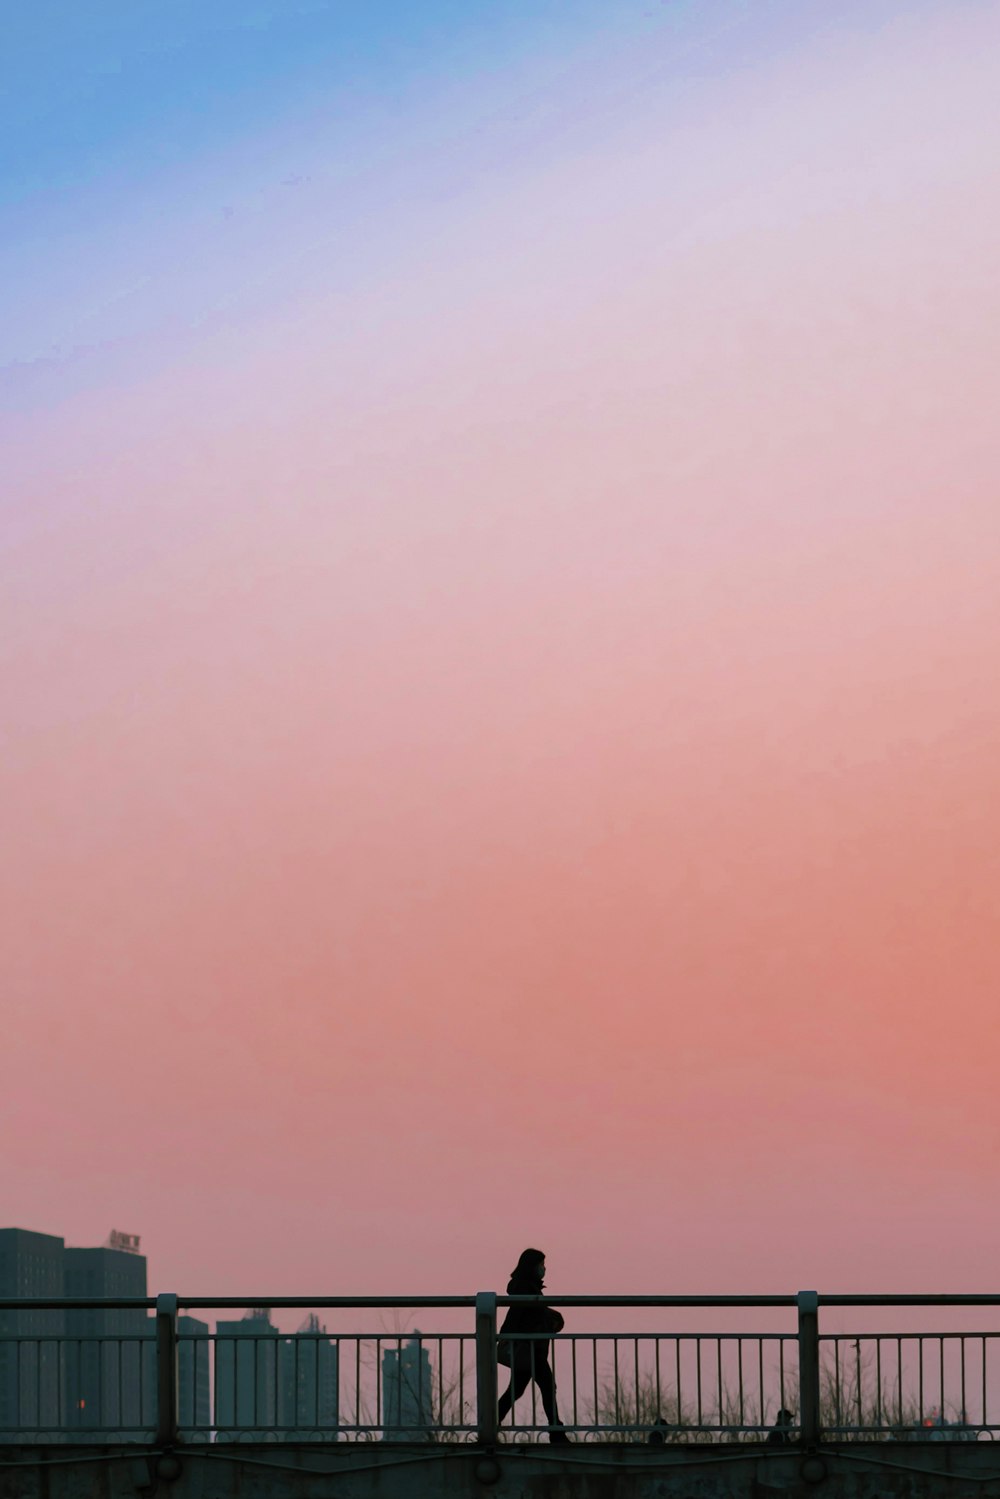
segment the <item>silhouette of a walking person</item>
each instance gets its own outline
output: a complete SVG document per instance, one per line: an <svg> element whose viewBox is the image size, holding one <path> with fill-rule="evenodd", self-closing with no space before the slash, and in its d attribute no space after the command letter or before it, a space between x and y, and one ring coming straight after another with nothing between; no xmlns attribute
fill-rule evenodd
<svg viewBox="0 0 1000 1499"><path fill-rule="evenodd" d="M559 1333L565 1321L558 1311L541 1301L535 1305L510 1307L498 1334L498 1360L511 1368L510 1384L499 1400L498 1415L501 1424L512 1409L514 1403L533 1379L538 1388L549 1427L550 1443L568 1443L569 1439L558 1417L553 1373L549 1360L550 1340L536 1335ZM507 1296L540 1296L544 1287L545 1257L542 1251L530 1248L523 1251L508 1283Z"/></svg>

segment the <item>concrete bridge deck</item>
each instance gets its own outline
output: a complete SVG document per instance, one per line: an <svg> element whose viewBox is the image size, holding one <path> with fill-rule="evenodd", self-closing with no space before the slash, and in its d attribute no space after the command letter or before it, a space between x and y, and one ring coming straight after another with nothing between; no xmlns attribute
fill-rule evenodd
<svg viewBox="0 0 1000 1499"><path fill-rule="evenodd" d="M993 1443L931 1442L889 1446L884 1443L830 1443L809 1454L791 1447L776 1451L763 1446L733 1451L715 1445L654 1448L621 1444L585 1443L552 1450L538 1444L505 1444L488 1451L475 1444L374 1444L290 1445L277 1451L273 1445L222 1444L163 1453L86 1447L24 1449L0 1459L0 1499L489 1499L749 1499L963 1499L1000 1494L1000 1449Z"/></svg>

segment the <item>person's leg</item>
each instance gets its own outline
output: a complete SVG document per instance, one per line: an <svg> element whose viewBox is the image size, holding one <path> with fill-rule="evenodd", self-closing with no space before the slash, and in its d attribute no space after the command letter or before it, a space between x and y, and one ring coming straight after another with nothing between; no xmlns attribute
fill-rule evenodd
<svg viewBox="0 0 1000 1499"><path fill-rule="evenodd" d="M543 1358L538 1361L534 1376L540 1392L543 1406L550 1430L550 1442L565 1442L569 1440L566 1435L558 1414L553 1373L547 1359Z"/></svg>
<svg viewBox="0 0 1000 1499"><path fill-rule="evenodd" d="M529 1361L516 1357L511 1369L510 1382L507 1389L500 1398L498 1404L498 1422L502 1423L511 1410L514 1403L524 1391L531 1379L531 1366Z"/></svg>

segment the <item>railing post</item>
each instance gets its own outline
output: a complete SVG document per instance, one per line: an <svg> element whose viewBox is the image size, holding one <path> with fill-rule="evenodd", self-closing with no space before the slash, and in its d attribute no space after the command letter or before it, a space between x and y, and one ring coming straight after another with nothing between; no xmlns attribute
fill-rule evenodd
<svg viewBox="0 0 1000 1499"><path fill-rule="evenodd" d="M476 1378L477 1400L477 1440L486 1447L495 1445L497 1438L498 1414L497 1377L497 1297L495 1292L477 1292L476 1297Z"/></svg>
<svg viewBox="0 0 1000 1499"><path fill-rule="evenodd" d="M156 1306L157 1420L155 1441L157 1446L168 1447L176 1443L178 1432L178 1373L177 1330L178 1296L170 1293L157 1295Z"/></svg>
<svg viewBox="0 0 1000 1499"><path fill-rule="evenodd" d="M820 1354L818 1320L818 1293L814 1291L800 1291L797 1295L798 1323L799 1390L799 1415L800 1439L803 1447L809 1448L818 1445L820 1438Z"/></svg>

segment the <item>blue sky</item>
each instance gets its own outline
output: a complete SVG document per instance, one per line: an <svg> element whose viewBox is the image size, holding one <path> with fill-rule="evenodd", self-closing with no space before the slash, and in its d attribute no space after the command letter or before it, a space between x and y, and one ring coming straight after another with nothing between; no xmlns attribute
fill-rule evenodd
<svg viewBox="0 0 1000 1499"><path fill-rule="evenodd" d="M373 97L401 102L434 79L503 65L523 54L577 44L596 26L634 23L642 9L632 4L553 0L485 5L452 0L415 3L347 3L343 0L175 0L159 5L135 0L43 3L9 9L5 22L2 189L7 202L28 191L80 182L108 172L152 171L288 112L332 104L337 97L355 105Z"/></svg>
<svg viewBox="0 0 1000 1499"><path fill-rule="evenodd" d="M410 210L475 198L486 201L506 175L573 159L641 116L654 94L660 115L710 78L732 77L828 28L872 27L938 4L936 0L840 0L834 5L798 0L284 0L41 0L6 10L0 97L0 277L6 299L0 365L18 364L14 385L39 381L42 362L203 323L239 303L249 306L268 284L279 298L306 263L339 268L345 280L410 228Z"/></svg>
<svg viewBox="0 0 1000 1499"><path fill-rule="evenodd" d="M839 20L869 16L873 21L902 9L897 0L847 0L832 7L779 0L411 0L76 0L36 0L32 5L8 6L4 15L0 112L0 203L8 206L40 192L147 176L293 116L362 110L376 103L402 112L434 91L484 76L505 75L516 90L520 71L545 76L595 45L609 55L637 41L656 49L732 33L723 50L734 56L790 43L834 10Z"/></svg>

